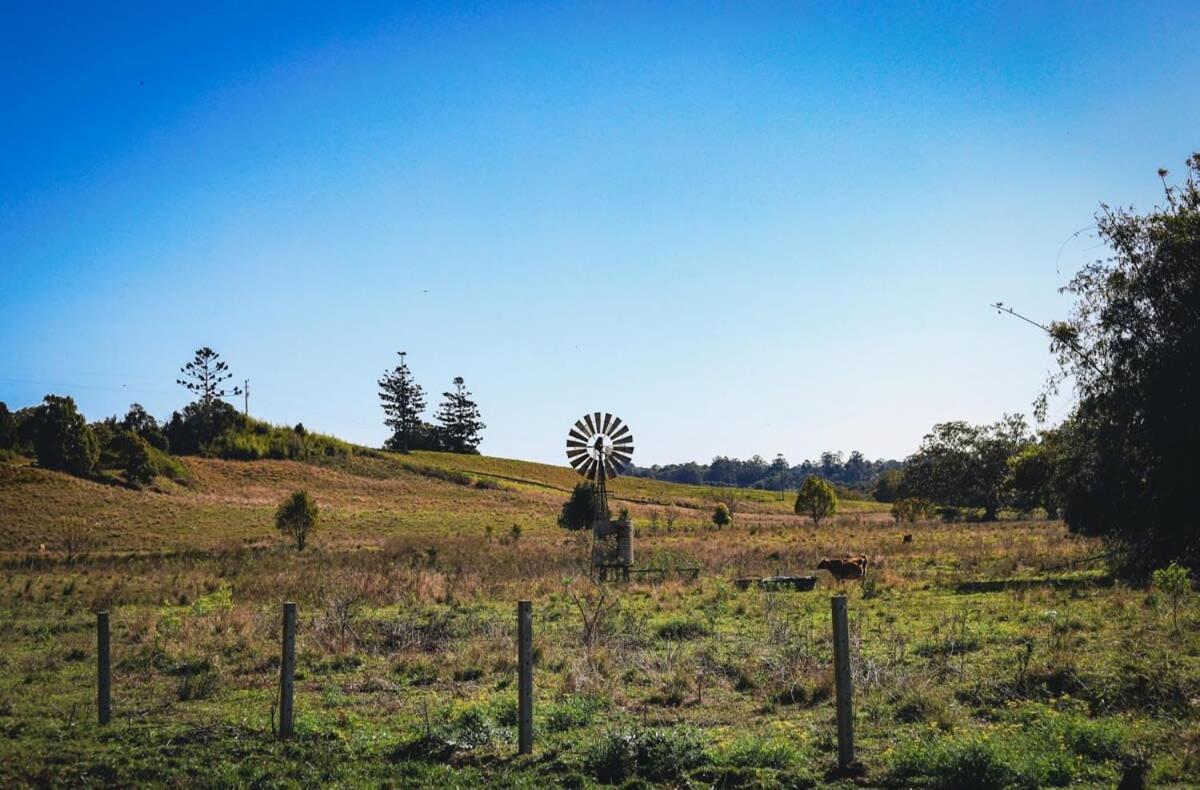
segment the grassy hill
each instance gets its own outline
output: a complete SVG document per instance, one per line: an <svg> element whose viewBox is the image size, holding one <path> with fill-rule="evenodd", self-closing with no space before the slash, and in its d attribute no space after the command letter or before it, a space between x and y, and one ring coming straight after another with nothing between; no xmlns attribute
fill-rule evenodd
<svg viewBox="0 0 1200 790"><path fill-rule="evenodd" d="M7 554L33 551L44 545L53 553L79 534L92 551L167 551L266 544L278 541L271 528L273 510L290 491L307 488L322 508L323 526L316 543L330 547L377 546L396 536L484 535L489 525L496 535L507 534L517 524L525 535L557 530L554 517L578 477L570 468L507 459L419 451L408 456L379 453L317 458L311 462L264 460L247 462L188 457L178 459L188 472L182 485L160 477L153 487L142 490L76 478L26 465L0 465L0 546ZM624 477L611 483L613 507L629 507L635 519L648 524L654 512L673 506L679 513L678 527L707 523L715 494L737 496L740 521L762 524L798 520L777 493L688 486ZM844 513L885 514L886 506L871 502L843 502Z"/></svg>

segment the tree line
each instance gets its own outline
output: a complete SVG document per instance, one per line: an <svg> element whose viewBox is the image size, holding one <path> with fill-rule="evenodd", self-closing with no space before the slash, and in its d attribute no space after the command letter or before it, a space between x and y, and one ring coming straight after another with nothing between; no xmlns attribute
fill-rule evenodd
<svg viewBox="0 0 1200 790"><path fill-rule="evenodd" d="M233 374L218 352L203 346L181 367L176 382L191 395L192 401L161 422L135 402L123 417L113 416L89 423L72 398L49 393L39 405L12 411L0 401L0 456L24 455L36 459L39 466L83 477L102 478L104 470L115 471L132 487L148 485L157 474L184 481L188 472L172 456L199 455L237 460L276 459L305 460L318 456L349 455L361 449L335 438L308 431L303 424L279 427L251 417L223 399L244 394L240 387L228 386ZM461 377L453 379L454 389L445 393L432 426L419 418L425 404L423 390L414 382L403 363L380 381L384 410L393 433L385 446L389 449L432 449L468 453L476 453L484 425Z"/></svg>
<svg viewBox="0 0 1200 790"><path fill-rule="evenodd" d="M778 490L797 489L808 477L815 476L835 485L862 493L869 492L879 476L902 465L901 461L879 459L873 461L865 458L861 452L854 450L846 457L839 451L824 451L818 460L806 460L793 467L781 453L768 463L760 454L745 460L717 455L708 465L691 462L645 467L631 466L630 475L678 483Z"/></svg>

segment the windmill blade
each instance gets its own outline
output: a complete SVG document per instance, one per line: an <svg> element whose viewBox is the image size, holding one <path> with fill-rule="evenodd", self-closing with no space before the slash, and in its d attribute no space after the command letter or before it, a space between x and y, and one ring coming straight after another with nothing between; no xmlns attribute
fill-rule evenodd
<svg viewBox="0 0 1200 790"><path fill-rule="evenodd" d="M619 472L614 463L610 460L606 459L605 462L605 467L607 474L608 478L614 478L618 476Z"/></svg>
<svg viewBox="0 0 1200 790"><path fill-rule="evenodd" d="M618 477L630 465L633 451L633 437L629 427L618 417L610 412L598 412L586 413L569 429L565 444L566 456L571 467L581 476L602 485L606 480Z"/></svg>

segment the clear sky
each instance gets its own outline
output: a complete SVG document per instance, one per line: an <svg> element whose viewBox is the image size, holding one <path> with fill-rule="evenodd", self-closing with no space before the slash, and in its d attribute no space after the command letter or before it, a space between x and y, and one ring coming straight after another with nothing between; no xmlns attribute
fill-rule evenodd
<svg viewBox="0 0 1200 790"><path fill-rule="evenodd" d="M567 426L586 410L612 410L634 427L639 464L783 452L794 462L831 448L902 458L938 420L994 421L1004 411L1027 411L1052 363L1042 336L986 306L1001 299L1042 320L1061 316L1069 303L1055 291L1081 263L1103 253L1088 228L1100 200L1146 208L1158 199L1157 167L1177 169L1200 144L1200 3L944 4L813 3L454 5L261 4L89 3L5 3L0 38L0 399L19 408L50 392L73 395L90 419L121 412L135 399L162 418L188 401L175 375L197 346L211 345L252 388L252 413L374 445L385 439L374 383L402 348L432 401L462 374L488 422L483 452L560 463Z"/></svg>

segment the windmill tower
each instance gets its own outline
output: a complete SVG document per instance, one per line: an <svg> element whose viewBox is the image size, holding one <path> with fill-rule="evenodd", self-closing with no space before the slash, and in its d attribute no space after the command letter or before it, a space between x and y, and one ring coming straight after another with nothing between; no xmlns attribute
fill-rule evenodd
<svg viewBox="0 0 1200 790"><path fill-rule="evenodd" d="M569 462L576 472L596 486L595 508L592 525L593 540L592 570L601 580L605 580L610 569L616 569L626 581L633 562L632 525L628 520L610 521L607 500L607 481L616 477L629 465L633 451L633 437L628 426L612 414L596 412L582 416L569 431L566 442L566 451Z"/></svg>

